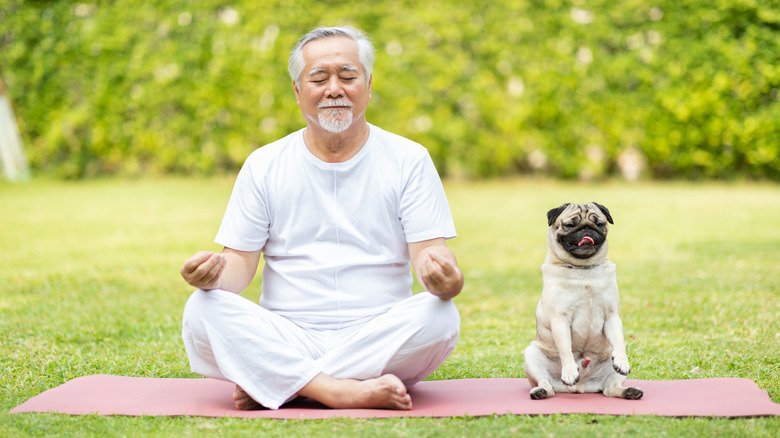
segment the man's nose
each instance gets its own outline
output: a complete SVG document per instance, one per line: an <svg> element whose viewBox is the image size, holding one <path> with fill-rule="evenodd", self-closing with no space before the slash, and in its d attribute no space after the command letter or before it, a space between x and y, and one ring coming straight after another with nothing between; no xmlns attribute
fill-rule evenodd
<svg viewBox="0 0 780 438"><path fill-rule="evenodd" d="M327 84L326 93L326 97L333 98L342 97L344 94L343 88L342 88L340 83L338 77L333 77L328 80Z"/></svg>

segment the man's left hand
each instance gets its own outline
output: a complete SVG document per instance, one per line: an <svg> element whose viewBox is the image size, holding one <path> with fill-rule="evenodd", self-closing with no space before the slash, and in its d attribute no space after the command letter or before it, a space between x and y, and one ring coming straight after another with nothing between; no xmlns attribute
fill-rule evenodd
<svg viewBox="0 0 780 438"><path fill-rule="evenodd" d="M441 246L436 245L426 247L419 256L419 258L416 268L419 279L427 291L445 300L450 299L459 294L462 289L464 282L463 274L457 265L451 252L446 246Z"/></svg>

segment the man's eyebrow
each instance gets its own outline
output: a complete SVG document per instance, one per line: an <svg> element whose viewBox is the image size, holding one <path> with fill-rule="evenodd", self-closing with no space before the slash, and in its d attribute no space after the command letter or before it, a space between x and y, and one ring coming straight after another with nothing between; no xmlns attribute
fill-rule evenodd
<svg viewBox="0 0 780 438"><path fill-rule="evenodd" d="M326 71L324 68L320 67L316 67L309 71L309 76L311 76L315 75L319 73L325 73Z"/></svg>
<svg viewBox="0 0 780 438"><path fill-rule="evenodd" d="M347 65L343 65L339 67L339 71L343 71L356 72L358 71L358 67L348 64ZM309 76L313 76L320 73L327 73L327 69L322 67L316 67L309 71Z"/></svg>

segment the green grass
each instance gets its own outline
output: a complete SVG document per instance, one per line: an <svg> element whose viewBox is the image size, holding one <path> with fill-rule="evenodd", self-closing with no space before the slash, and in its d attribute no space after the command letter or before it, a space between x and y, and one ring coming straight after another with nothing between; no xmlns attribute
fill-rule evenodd
<svg viewBox="0 0 780 438"><path fill-rule="evenodd" d="M0 184L0 436L57 435L224 435L501 436L524 434L612 436L622 434L658 436L777 436L780 432L780 418L736 419L617 417L589 415L499 416L484 418L290 421L195 418L137 418L30 414L8 415L8 410L38 393L85 374L106 373L136 376L191 377L179 335L181 310L191 290L177 275L181 262L197 249L219 249L212 242L232 185L232 178L187 180L167 179L109 180L69 183L36 180L24 185ZM430 379L485 377L522 377L522 350L534 336L534 309L542 286L539 268L545 252L546 211L566 201L597 201L609 207L616 222L610 233L610 258L617 263L623 317L634 379L677 379L730 376L750 378L780 403L780 226L780 186L767 184L617 183L588 184L527 180L472 183L450 181L446 187L460 236L451 242L467 278L466 288L456 301L463 317L461 340L454 354ZM257 298L257 279L247 296Z"/></svg>

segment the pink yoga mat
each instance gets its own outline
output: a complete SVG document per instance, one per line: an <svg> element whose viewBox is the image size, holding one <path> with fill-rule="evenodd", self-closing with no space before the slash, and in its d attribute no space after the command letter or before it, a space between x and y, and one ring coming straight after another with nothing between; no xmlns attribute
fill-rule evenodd
<svg viewBox="0 0 780 438"><path fill-rule="evenodd" d="M495 378L423 381L410 390L414 408L408 412L374 409L329 409L312 402L294 402L276 410L241 411L234 408L231 396L235 384L212 379L146 378L106 375L91 375L72 380L34 397L11 411L12 413L45 412L82 414L144 416L191 416L302 419L316 419L336 417L370 418L413 417L484 416L498 414L530 414L586 413L616 415L703 416L732 417L780 415L780 404L775 403L751 379L721 378L663 381L630 380L626 383L644 389L644 397L637 401L610 398L597 394L560 394L545 400L531 400L528 394L530 387L527 379Z"/></svg>

